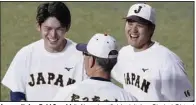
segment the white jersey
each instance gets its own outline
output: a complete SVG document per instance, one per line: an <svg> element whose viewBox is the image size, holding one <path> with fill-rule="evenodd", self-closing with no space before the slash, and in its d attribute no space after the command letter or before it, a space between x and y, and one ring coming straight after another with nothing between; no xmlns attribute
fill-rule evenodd
<svg viewBox="0 0 196 105"><path fill-rule="evenodd" d="M155 44L149 48L141 52L134 52L133 47L129 45L122 48L119 53L118 60L117 64L115 66L112 71L112 78L113 78L123 84L124 89L129 92L133 94L138 100L139 101L189 101L193 100L193 89L189 80L185 72L185 70L182 62L178 56L165 47L156 42L155 43Z"/></svg>
<svg viewBox="0 0 196 105"><path fill-rule="evenodd" d="M44 45L44 41L42 40L37 41L33 43L22 48L16 55L10 65L7 72L4 77L2 81L2 84L9 88L11 91L16 92L21 92L27 95L26 96L27 101L51 101L54 97L55 96L57 91L62 88L70 84L72 84L76 82L79 82L86 78L85 72L83 69L83 56L81 52L77 51L75 47L76 43L68 39L67 38L67 43L63 51L58 53L51 53L45 50Z"/></svg>
<svg viewBox="0 0 196 105"><path fill-rule="evenodd" d="M129 93L125 91L121 88L112 83L112 82L95 79L90 78L92 79L87 79L79 83L70 85L61 89L56 95L56 97L52 100L55 101L137 101L135 97L134 97Z"/></svg>

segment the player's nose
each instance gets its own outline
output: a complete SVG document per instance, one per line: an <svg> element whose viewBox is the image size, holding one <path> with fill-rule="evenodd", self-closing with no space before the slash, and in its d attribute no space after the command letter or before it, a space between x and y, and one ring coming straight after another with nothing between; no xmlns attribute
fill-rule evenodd
<svg viewBox="0 0 196 105"><path fill-rule="evenodd" d="M54 38L54 36L55 38L57 34L56 30L53 29L52 31L51 29L50 36Z"/></svg>
<svg viewBox="0 0 196 105"><path fill-rule="evenodd" d="M133 24L133 25L130 30L131 30L131 33L138 33L138 30L137 25Z"/></svg>

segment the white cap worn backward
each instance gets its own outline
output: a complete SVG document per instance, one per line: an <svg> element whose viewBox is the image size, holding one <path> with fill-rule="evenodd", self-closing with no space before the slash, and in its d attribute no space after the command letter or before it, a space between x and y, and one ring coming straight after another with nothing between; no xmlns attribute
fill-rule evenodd
<svg viewBox="0 0 196 105"><path fill-rule="evenodd" d="M142 3L138 3L140 4L135 4L131 6L129 10L126 18L124 19L133 19L134 21L135 17L136 16L142 18L150 22L155 25L156 16L155 15L155 9L150 6L150 5ZM136 21L138 21L137 19Z"/></svg>
<svg viewBox="0 0 196 105"><path fill-rule="evenodd" d="M117 58L118 54L118 50L117 45L115 38L114 38L111 36L107 34L104 34L99 33L95 34L89 41L88 44L77 44L76 49L83 52L87 52L92 55L100 58ZM112 53L112 52L116 52L117 53Z"/></svg>

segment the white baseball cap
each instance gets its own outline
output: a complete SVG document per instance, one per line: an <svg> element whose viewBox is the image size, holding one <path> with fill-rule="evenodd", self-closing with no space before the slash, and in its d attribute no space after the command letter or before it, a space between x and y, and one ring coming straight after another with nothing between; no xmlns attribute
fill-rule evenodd
<svg viewBox="0 0 196 105"><path fill-rule="evenodd" d="M114 38L111 36L107 34L104 34L99 33L95 34L89 41L88 44L83 44L81 43L76 45L76 49L83 52L86 52L94 56L101 58L117 58L118 54L118 50L117 45L115 38Z"/></svg>
<svg viewBox="0 0 196 105"><path fill-rule="evenodd" d="M131 6L128 12L127 17L124 18L127 19L131 19L138 22L142 22L144 20L141 20L143 19L149 21L150 22L155 25L155 17L156 19L155 13L155 9L150 6L150 5L143 3L137 3L139 4L135 4ZM136 18L138 17L143 18L141 19L140 19Z"/></svg>

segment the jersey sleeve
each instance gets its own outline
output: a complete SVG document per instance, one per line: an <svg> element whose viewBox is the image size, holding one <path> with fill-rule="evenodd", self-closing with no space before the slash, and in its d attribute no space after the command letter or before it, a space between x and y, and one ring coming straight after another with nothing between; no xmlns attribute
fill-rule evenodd
<svg viewBox="0 0 196 105"><path fill-rule="evenodd" d="M185 69L183 64L182 61L177 61L174 63L167 63L164 68L162 72L161 73L162 82L161 87L162 85L161 91L165 98L166 98L170 101L190 101L194 100L193 93L193 89L189 80L185 72Z"/></svg>
<svg viewBox="0 0 196 105"><path fill-rule="evenodd" d="M25 80L26 80L24 75L25 73L26 58L26 54L24 50L25 49L21 49L15 56L8 69L2 81L2 84L8 88L13 92L20 92L25 93Z"/></svg>

